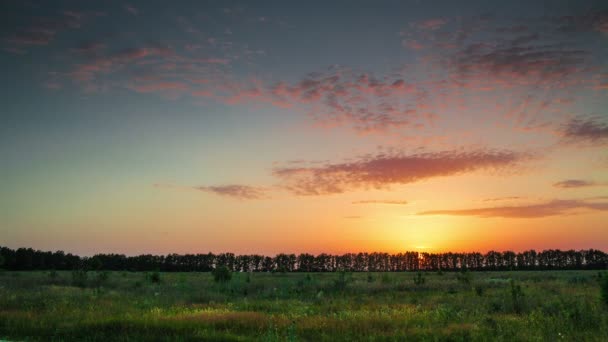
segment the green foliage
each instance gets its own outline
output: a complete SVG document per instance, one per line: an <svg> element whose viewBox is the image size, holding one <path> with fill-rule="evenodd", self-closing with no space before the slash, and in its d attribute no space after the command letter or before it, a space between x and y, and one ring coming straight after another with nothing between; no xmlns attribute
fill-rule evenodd
<svg viewBox="0 0 608 342"><path fill-rule="evenodd" d="M484 288L482 286L478 285L474 287L475 291L475 292L477 296L482 296L484 292Z"/></svg>
<svg viewBox="0 0 608 342"><path fill-rule="evenodd" d="M338 273L338 277L334 282L333 286L336 291L344 291L346 288L348 284L347 274L345 271L341 271L339 272Z"/></svg>
<svg viewBox="0 0 608 342"><path fill-rule="evenodd" d="M153 271L155 272L147 273L145 274L146 280L151 283L155 284L159 284L161 281L161 277L159 272L157 271Z"/></svg>
<svg viewBox="0 0 608 342"><path fill-rule="evenodd" d="M414 281L415 285L419 286L424 284L426 280L423 275L422 272L417 272L416 276L414 277Z"/></svg>
<svg viewBox="0 0 608 342"><path fill-rule="evenodd" d="M602 300L604 303L604 304L608 305L608 278L607 276L603 276L600 280L600 291Z"/></svg>
<svg viewBox="0 0 608 342"><path fill-rule="evenodd" d="M0 275L0 337L7 340L110 341L143 341L147 340L176 341L194 340L225 341L243 340L304 341L408 340L415 341L604 341L608 340L608 308L598 303L598 292L590 282L569 282L572 278L593 279L597 271L472 272L474 289L465 291L452 272L442 278L422 272L424 287L412 288L412 280L420 277L415 273L390 272L390 282L380 285L383 273L371 273L378 282L368 282L368 273L300 273L274 274L264 272L251 275L252 281L248 283L245 274L232 274L235 278L229 283L217 287L211 273L160 273L161 282L152 286L148 277L136 272L120 273L109 272L110 277L101 288L93 286L102 272L88 272L87 286L81 290L58 282L49 287L49 272L7 272ZM336 291L335 284L345 283L345 291ZM58 272L59 276L69 279L69 273ZM516 311L518 300L521 307Z"/></svg>
<svg viewBox="0 0 608 342"><path fill-rule="evenodd" d="M100 271L102 272L97 272L96 275L95 282L97 286L100 286L107 282L109 278L109 273L106 271Z"/></svg>
<svg viewBox="0 0 608 342"><path fill-rule="evenodd" d="M524 295L521 285L517 284L516 283L512 278L510 281L510 290L512 305L513 309L516 314L521 314L523 310L524 300Z"/></svg>
<svg viewBox="0 0 608 342"><path fill-rule="evenodd" d="M87 271L83 269L78 269L80 270L76 270L72 271L72 285L77 287L84 288L86 287L88 278L88 273Z"/></svg>
<svg viewBox="0 0 608 342"><path fill-rule="evenodd" d="M472 276L471 271L470 273L468 269L462 269L457 276L457 280L461 283L468 286L469 285L470 285L472 280Z"/></svg>
<svg viewBox="0 0 608 342"><path fill-rule="evenodd" d="M374 278L373 274L368 272L367 277L367 282L369 283L373 283L375 280L375 276Z"/></svg>
<svg viewBox="0 0 608 342"><path fill-rule="evenodd" d="M48 274L49 278L51 281L55 281L59 276L56 270L50 270Z"/></svg>
<svg viewBox="0 0 608 342"><path fill-rule="evenodd" d="M384 273L382 273L381 279L381 283L384 284L390 284L392 281L392 279L388 272L387 274L386 272Z"/></svg>
<svg viewBox="0 0 608 342"><path fill-rule="evenodd" d="M230 281L232 277L232 273L226 266L222 265L213 269L212 274L215 282L221 283L225 283Z"/></svg>

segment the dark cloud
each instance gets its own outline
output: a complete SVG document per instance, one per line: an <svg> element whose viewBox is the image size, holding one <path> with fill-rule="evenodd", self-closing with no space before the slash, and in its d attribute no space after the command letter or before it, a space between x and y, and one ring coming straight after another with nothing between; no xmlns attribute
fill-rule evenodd
<svg viewBox="0 0 608 342"><path fill-rule="evenodd" d="M233 185L209 186L203 186L195 187L196 190L213 193L218 195L241 199L253 200L258 199L263 199L268 198L267 191L265 188L245 185L241 185L231 184Z"/></svg>
<svg viewBox="0 0 608 342"><path fill-rule="evenodd" d="M576 188L593 186L597 185L595 182L583 180L573 179L569 179L563 181L557 182L553 184L554 187L563 188Z"/></svg>
<svg viewBox="0 0 608 342"><path fill-rule="evenodd" d="M506 206L453 210L437 210L421 212L416 215L441 215L464 216L472 216L486 218L496 217L509 218L538 218L563 215L574 214L582 210L604 211L608 211L608 203L600 203L577 200L553 200L545 203L515 206Z"/></svg>
<svg viewBox="0 0 608 342"><path fill-rule="evenodd" d="M608 143L608 124L599 121L599 118L595 117L586 118L582 117L578 117L570 120L565 124L563 125L562 130L563 135L568 141L575 142L582 142L596 144L604 144Z"/></svg>
<svg viewBox="0 0 608 342"><path fill-rule="evenodd" d="M559 81L568 76L580 72L583 66L588 53L584 50L566 47L559 45L534 45L530 43L539 38L537 34L519 36L503 44L472 44L455 56L452 65L461 77L482 77L489 76L493 78L501 78L508 79L513 83L519 83L526 84L532 82Z"/></svg>
<svg viewBox="0 0 608 342"><path fill-rule="evenodd" d="M452 151L406 155L402 154L382 154L370 157L365 157L353 162L334 164L329 164L319 167L295 167L275 168L273 174L282 180L284 188L297 195L319 195L341 193L362 188L385 188L391 185L410 183L434 177L447 176L480 170L499 169L514 166L523 159L528 158L528 154L519 153L511 151L482 150L468 152Z"/></svg>

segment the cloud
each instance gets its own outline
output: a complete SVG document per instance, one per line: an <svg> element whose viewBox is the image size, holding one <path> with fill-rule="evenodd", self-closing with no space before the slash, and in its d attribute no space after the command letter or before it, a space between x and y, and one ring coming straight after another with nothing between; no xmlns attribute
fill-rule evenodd
<svg viewBox="0 0 608 342"><path fill-rule="evenodd" d="M126 11L133 15L137 16L139 13L139 9L129 4L125 4L123 7L125 11Z"/></svg>
<svg viewBox="0 0 608 342"><path fill-rule="evenodd" d="M561 80L565 77L581 72L588 53L582 49L570 48L559 45L530 44L539 38L537 34L531 34L514 38L502 44L472 44L457 54L451 62L453 70L461 77L487 77L505 79L512 83L520 84L553 83Z"/></svg>
<svg viewBox="0 0 608 342"><path fill-rule="evenodd" d="M43 46L48 45L53 42L58 34L64 31L78 29L91 17L97 17L105 14L100 12L62 11L52 16L24 18L22 26L4 36L2 40L9 45L5 50L12 49L14 51L32 46Z"/></svg>
<svg viewBox="0 0 608 342"><path fill-rule="evenodd" d="M362 200L358 201L355 201L351 203L354 204L377 204L396 205L407 205L408 203L407 201L391 200Z"/></svg>
<svg viewBox="0 0 608 342"><path fill-rule="evenodd" d="M446 24L448 20L441 18L432 18L434 19L430 19L423 21L415 23L414 25L419 28L429 30L435 30L440 28Z"/></svg>
<svg viewBox="0 0 608 342"><path fill-rule="evenodd" d="M507 196L509 197L504 197L488 198L481 200L484 202L489 202L502 201L511 200L520 199L523 197L515 196Z"/></svg>
<svg viewBox="0 0 608 342"><path fill-rule="evenodd" d="M129 88L141 93L146 93L164 91L177 91L184 90L188 88L186 84L179 82L159 82L155 83L136 84L129 87Z"/></svg>
<svg viewBox="0 0 608 342"><path fill-rule="evenodd" d="M222 196L230 197L238 199L254 200L257 199L264 199L268 198L267 189L260 187L232 184L233 185L210 186L202 186L194 187L194 189L201 191L213 193Z"/></svg>
<svg viewBox="0 0 608 342"><path fill-rule="evenodd" d="M593 10L583 14L564 16L557 18L558 26L560 31L568 33L576 32L593 31L608 33L608 10Z"/></svg>
<svg viewBox="0 0 608 342"><path fill-rule="evenodd" d="M595 117L586 118L582 117L578 117L570 120L562 126L562 132L564 137L570 142L580 142L596 144L604 144L608 143L608 124L599 121L599 118Z"/></svg>
<svg viewBox="0 0 608 342"><path fill-rule="evenodd" d="M464 216L471 216L485 218L499 217L506 218L538 218L572 214L576 214L582 210L601 211L608 211L608 203L600 203L577 200L554 200L544 203L516 206L506 206L453 210L436 210L417 213L417 215L441 215Z"/></svg>
<svg viewBox="0 0 608 342"><path fill-rule="evenodd" d="M574 179L569 179L563 181L557 182L553 184L554 187L563 188L576 188L593 186L598 185L597 183L590 181Z"/></svg>
<svg viewBox="0 0 608 342"><path fill-rule="evenodd" d="M455 151L449 151L406 155L401 153L389 154L381 154L374 156L361 158L357 161L345 163L329 164L319 167L295 167L275 168L272 173L282 181L282 186L289 191L297 195L317 195L336 194L363 188L386 188L391 185L411 183L435 177L448 176L480 170L499 169L514 166L530 155L510 151L488 150L478 150L469 152Z"/></svg>

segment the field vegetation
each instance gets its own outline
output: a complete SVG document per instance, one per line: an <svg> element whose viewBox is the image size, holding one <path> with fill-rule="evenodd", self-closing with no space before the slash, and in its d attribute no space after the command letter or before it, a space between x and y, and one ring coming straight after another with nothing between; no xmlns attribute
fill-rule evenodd
<svg viewBox="0 0 608 342"><path fill-rule="evenodd" d="M455 341L560 341L608 341L608 274L596 270L544 271L372 272L332 272L318 273L296 272L232 272L224 267L213 272L170 272L86 271L0 271L0 339L14 340L119 341L157 340L178 341L216 340L303 341L338 341L359 340L382 341L402 340Z"/></svg>

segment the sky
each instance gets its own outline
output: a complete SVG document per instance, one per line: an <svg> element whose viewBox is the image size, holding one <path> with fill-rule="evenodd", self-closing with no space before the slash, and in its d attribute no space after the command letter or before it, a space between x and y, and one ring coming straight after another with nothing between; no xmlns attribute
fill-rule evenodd
<svg viewBox="0 0 608 342"><path fill-rule="evenodd" d="M263 253L423 252L608 248L608 1L136 1L5 1L0 5L0 245L71 252L89 256L98 253Z"/></svg>

